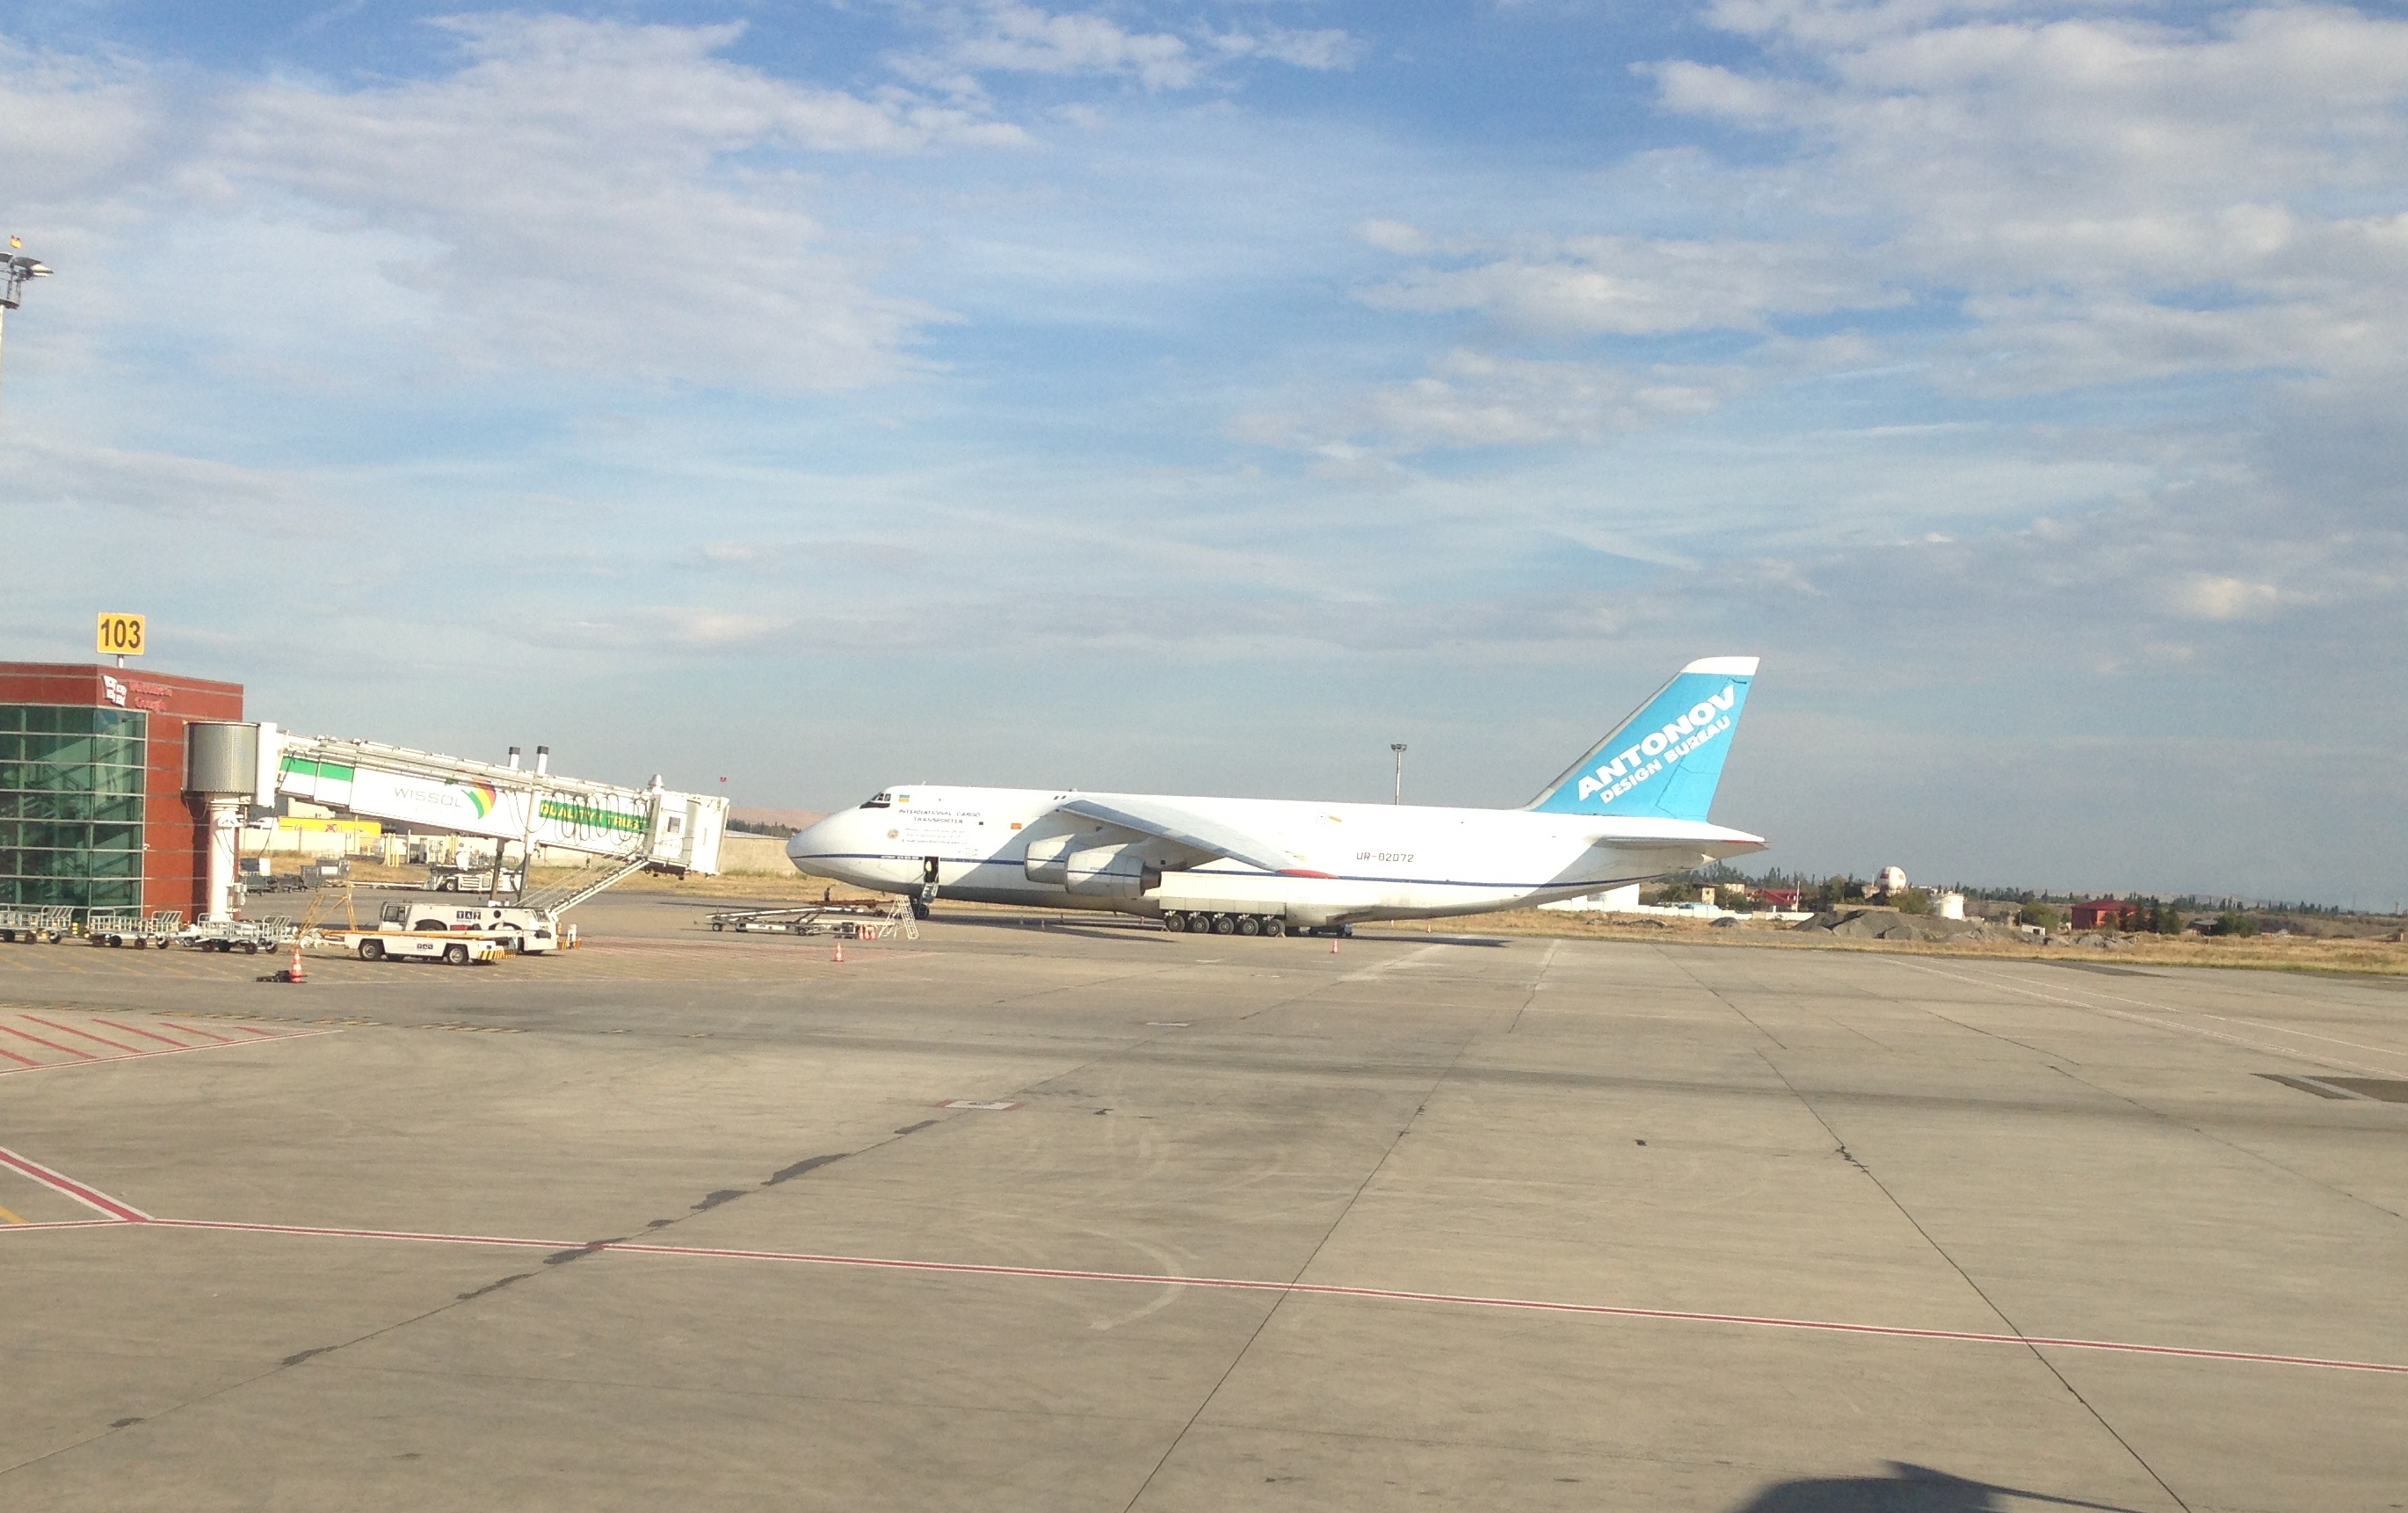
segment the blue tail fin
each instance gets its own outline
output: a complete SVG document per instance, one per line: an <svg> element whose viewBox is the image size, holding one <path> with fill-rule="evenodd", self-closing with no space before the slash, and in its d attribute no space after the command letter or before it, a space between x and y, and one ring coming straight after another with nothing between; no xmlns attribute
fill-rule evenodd
<svg viewBox="0 0 2408 1513"><path fill-rule="evenodd" d="M1649 817L1701 821L1706 820L1758 659L1751 657L1721 657L1693 662L1525 807L1541 812Z"/></svg>

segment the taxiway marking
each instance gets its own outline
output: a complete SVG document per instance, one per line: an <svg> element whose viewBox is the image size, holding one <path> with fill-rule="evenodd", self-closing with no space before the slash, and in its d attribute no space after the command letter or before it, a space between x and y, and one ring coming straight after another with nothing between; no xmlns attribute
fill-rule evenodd
<svg viewBox="0 0 2408 1513"><path fill-rule="evenodd" d="M2258 1041L2214 1030L2107 1006L2080 998L2028 988L2004 978L1964 975L1895 958L1876 957L1888 963L1973 985L2003 989L2028 996L2155 1028L2176 1031L2257 1050L2338 1067L2370 1077L2387 1078L2397 1076L2397 1069L2370 1066L2299 1048ZM2138 1004L2163 1013L2182 1012L2140 1000L2118 998L2120 1002ZM2114 997L2118 995L2100 993L2093 996ZM2398 1054L2378 1049L2379 1054Z"/></svg>
<svg viewBox="0 0 2408 1513"><path fill-rule="evenodd" d="M156 1218L12 1151L0 1148L0 1163L108 1217L102 1220L9 1226L6 1234L120 1223L162 1229L672 1258L783 1263L878 1271L1257 1292L1756 1328L1949 1343L2063 1349L2144 1356L2408 1376L2408 1364L2108 1340L1931 1329L1841 1321L1273 1280L1117 1272L801 1252L561 1239Z"/></svg>
<svg viewBox="0 0 2408 1513"><path fill-rule="evenodd" d="M115 1220L125 1222L148 1222L151 1217L145 1212L7 1149L0 1147L0 1165L12 1169L38 1183Z"/></svg>

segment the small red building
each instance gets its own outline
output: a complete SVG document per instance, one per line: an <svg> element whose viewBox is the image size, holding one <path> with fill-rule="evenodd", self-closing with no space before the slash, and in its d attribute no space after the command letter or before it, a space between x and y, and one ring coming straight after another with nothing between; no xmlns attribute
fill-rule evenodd
<svg viewBox="0 0 2408 1513"><path fill-rule="evenodd" d="M0 905L68 906L81 918L90 909L178 910L193 920L206 907L207 810L201 799L186 794L185 727L190 721L242 721L244 690L236 684L85 664L0 663Z"/></svg>
<svg viewBox="0 0 2408 1513"><path fill-rule="evenodd" d="M2145 907L2139 903L2108 899L2075 903L2070 907L2071 927L2077 930L2134 930L2145 917Z"/></svg>
<svg viewBox="0 0 2408 1513"><path fill-rule="evenodd" d="M1798 908L1800 892L1799 889L1767 888L1756 891L1756 896L1770 908L1781 911L1793 911Z"/></svg>

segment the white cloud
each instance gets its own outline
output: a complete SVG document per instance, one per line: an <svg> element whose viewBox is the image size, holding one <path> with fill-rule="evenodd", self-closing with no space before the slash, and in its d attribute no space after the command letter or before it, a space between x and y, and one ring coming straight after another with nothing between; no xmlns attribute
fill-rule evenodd
<svg viewBox="0 0 2408 1513"><path fill-rule="evenodd" d="M1655 335L1688 330L1760 329L1767 316L1897 304L1905 296L1884 287L1871 263L1830 249L1762 242L1592 236L1525 239L1509 256L1460 268L1417 268L1359 295L1375 307L1425 312L1479 310L1525 334ZM1365 238L1394 251L1421 250L1436 245L1412 227L1374 221L1360 230ZM1495 250L1495 244L1457 242L1450 250Z"/></svg>
<svg viewBox="0 0 2408 1513"><path fill-rule="evenodd" d="M938 312L874 291L867 264L835 248L807 206L808 181L794 168L728 161L740 153L909 151L939 143L1008 141L1010 129L896 97L878 101L781 81L715 56L736 36L735 27L641 27L547 17L489 16L446 22L462 36L467 64L441 78L342 93L284 82L247 90L226 103L225 124L187 175L190 185L274 216L279 210L418 239L423 255L383 264L393 280L442 299L456 352L481 366L523 365L710 385L799 390L843 388L891 374L913 331Z"/></svg>
<svg viewBox="0 0 2408 1513"><path fill-rule="evenodd" d="M510 373L541 368L582 378L804 393L857 387L908 369L916 335L942 311L880 290L874 258L830 233L812 209L814 164L833 158L1005 146L1025 139L1016 126L897 89L866 96L784 80L722 57L740 28L626 25L545 15L500 14L450 19L459 65L432 77L347 89L292 79L166 81L134 63L0 50L0 146L58 208L45 247L82 252L80 300L177 302L179 325L218 338L226 368L308 378L371 366ZM166 273L165 262L204 246L222 302L192 306L190 264Z"/></svg>
<svg viewBox="0 0 2408 1513"><path fill-rule="evenodd" d="M2212 621L2232 621L2262 619L2273 611L2282 596L2275 585L2226 576L2193 575L2174 585L2170 596L2174 612L2187 617Z"/></svg>
<svg viewBox="0 0 2408 1513"><path fill-rule="evenodd" d="M1260 57L1314 71L1350 70L1362 55L1361 42L1340 29L1297 31L1266 26L1254 32L1233 32L1211 36L1211 45L1226 55Z"/></svg>
<svg viewBox="0 0 2408 1513"><path fill-rule="evenodd" d="M36 218L77 206L93 185L141 171L141 164L162 150L166 112L158 83L147 69L130 63L60 56L32 50L0 37L0 161L7 162L12 215Z"/></svg>
<svg viewBox="0 0 2408 1513"><path fill-rule="evenodd" d="M20 522L128 510L159 521L206 522L250 535L329 534L354 517L345 483L336 474L254 467L169 452L79 443L40 432L30 434L22 420L0 452L0 509Z"/></svg>
<svg viewBox="0 0 2408 1513"><path fill-rule="evenodd" d="M1196 82L1200 66L1184 40L1172 34L1134 32L1097 13L1056 13L1013 0L987 0L986 4L944 11L941 23L951 35L935 59L909 58L896 60L908 74L925 78L940 67L973 75L988 71L1061 75L1099 74L1133 77L1148 90L1182 89Z"/></svg>
<svg viewBox="0 0 2408 1513"><path fill-rule="evenodd" d="M2408 270L2400 204L2408 175L2408 23L2329 7L2284 7L2236 12L2192 30L2113 17L2058 20L2014 18L2004 6L1746 3L1716 7L1725 25L1780 40L1806 67L1756 74L1679 61L1652 68L1669 109L1798 136L1802 152L1781 176L1784 190L1828 226L1808 245L1850 251L1935 303L1961 291L1972 327L1962 349L1982 387L2046 391L2194 372L2271 367L2363 373L2396 370L2408 345L2408 312L2392 294Z"/></svg>
<svg viewBox="0 0 2408 1513"><path fill-rule="evenodd" d="M2408 379L2408 23L2330 7L2280 7L2234 13L2188 29L2106 13L2055 19L1991 0L1727 0L1711 19L1766 44L1762 64L1745 68L1677 60L1645 66L1667 109L1794 142L1777 161L1722 171L1727 189L1686 196L1692 223L1748 228L1682 235L1466 234L1383 218L1358 223L1356 237L1412 264L1356 292L1363 304L1398 312L1485 316L1485 346L1726 331L1762 338L1728 363L1761 378L1799 367L1794 321L1846 320L1878 333L1883 310L1912 309L1915 352L1941 387L1969 395L2050 393L2221 374L2318 377L2373 393ZM1482 438L1494 445L1601 437L1681 410L1597 398L1650 392L1651 374L1594 364L1558 407L1526 391L1490 400L1495 376L1469 385L1444 373L1377 390L1357 405L1356 436ZM1868 360L1897 337L1856 337Z"/></svg>
<svg viewBox="0 0 2408 1513"><path fill-rule="evenodd" d="M1202 82L1214 63L1257 58L1318 72L1350 68L1361 51L1356 40L1341 30L1296 31L1271 26L1216 33L1204 29L1188 37L1170 31L1140 32L1096 11L1056 12L1017 0L982 0L979 4L939 7L930 16L944 38L934 50L898 54L889 61L907 78L968 96L979 93L978 75L988 73L1114 77L1132 79L1150 92L1185 90Z"/></svg>
<svg viewBox="0 0 2408 1513"><path fill-rule="evenodd" d="M1432 371L1418 378L1374 387L1326 411L1298 415L1261 412L1240 417L1231 429L1241 439L1315 452L1340 476L1363 477L1377 458L1436 449L1540 445L1570 441L1593 442L1670 419L1700 414L1714 409L1744 377L1735 369L1636 369L1600 364L1524 359L1457 348L1432 364Z"/></svg>

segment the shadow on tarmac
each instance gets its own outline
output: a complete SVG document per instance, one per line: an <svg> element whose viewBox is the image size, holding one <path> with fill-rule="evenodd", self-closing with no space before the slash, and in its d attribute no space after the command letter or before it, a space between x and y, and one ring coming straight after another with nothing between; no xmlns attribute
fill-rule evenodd
<svg viewBox="0 0 2408 1513"><path fill-rule="evenodd" d="M2109 1513L2137 1513L2131 1509L1969 1480L1937 1470L1903 1463L1892 1463L1888 1477L1821 1477L1783 1481L1763 1489L1732 1513L2011 1513L2013 1501L2058 1506L2105 1510Z"/></svg>
<svg viewBox="0 0 2408 1513"><path fill-rule="evenodd" d="M1078 921L1054 915L938 915L937 922L1018 931L1041 928L1044 932L1101 939L1127 939L1134 935L1191 944L1227 942L1234 944L1255 937L1172 935L1149 919L1104 916ZM1359 932L1352 939L1403 944L1434 944L1500 949L1511 944L1506 938L1402 933L1369 934ZM1326 936L1310 936L1300 933L1283 938L1321 940Z"/></svg>

